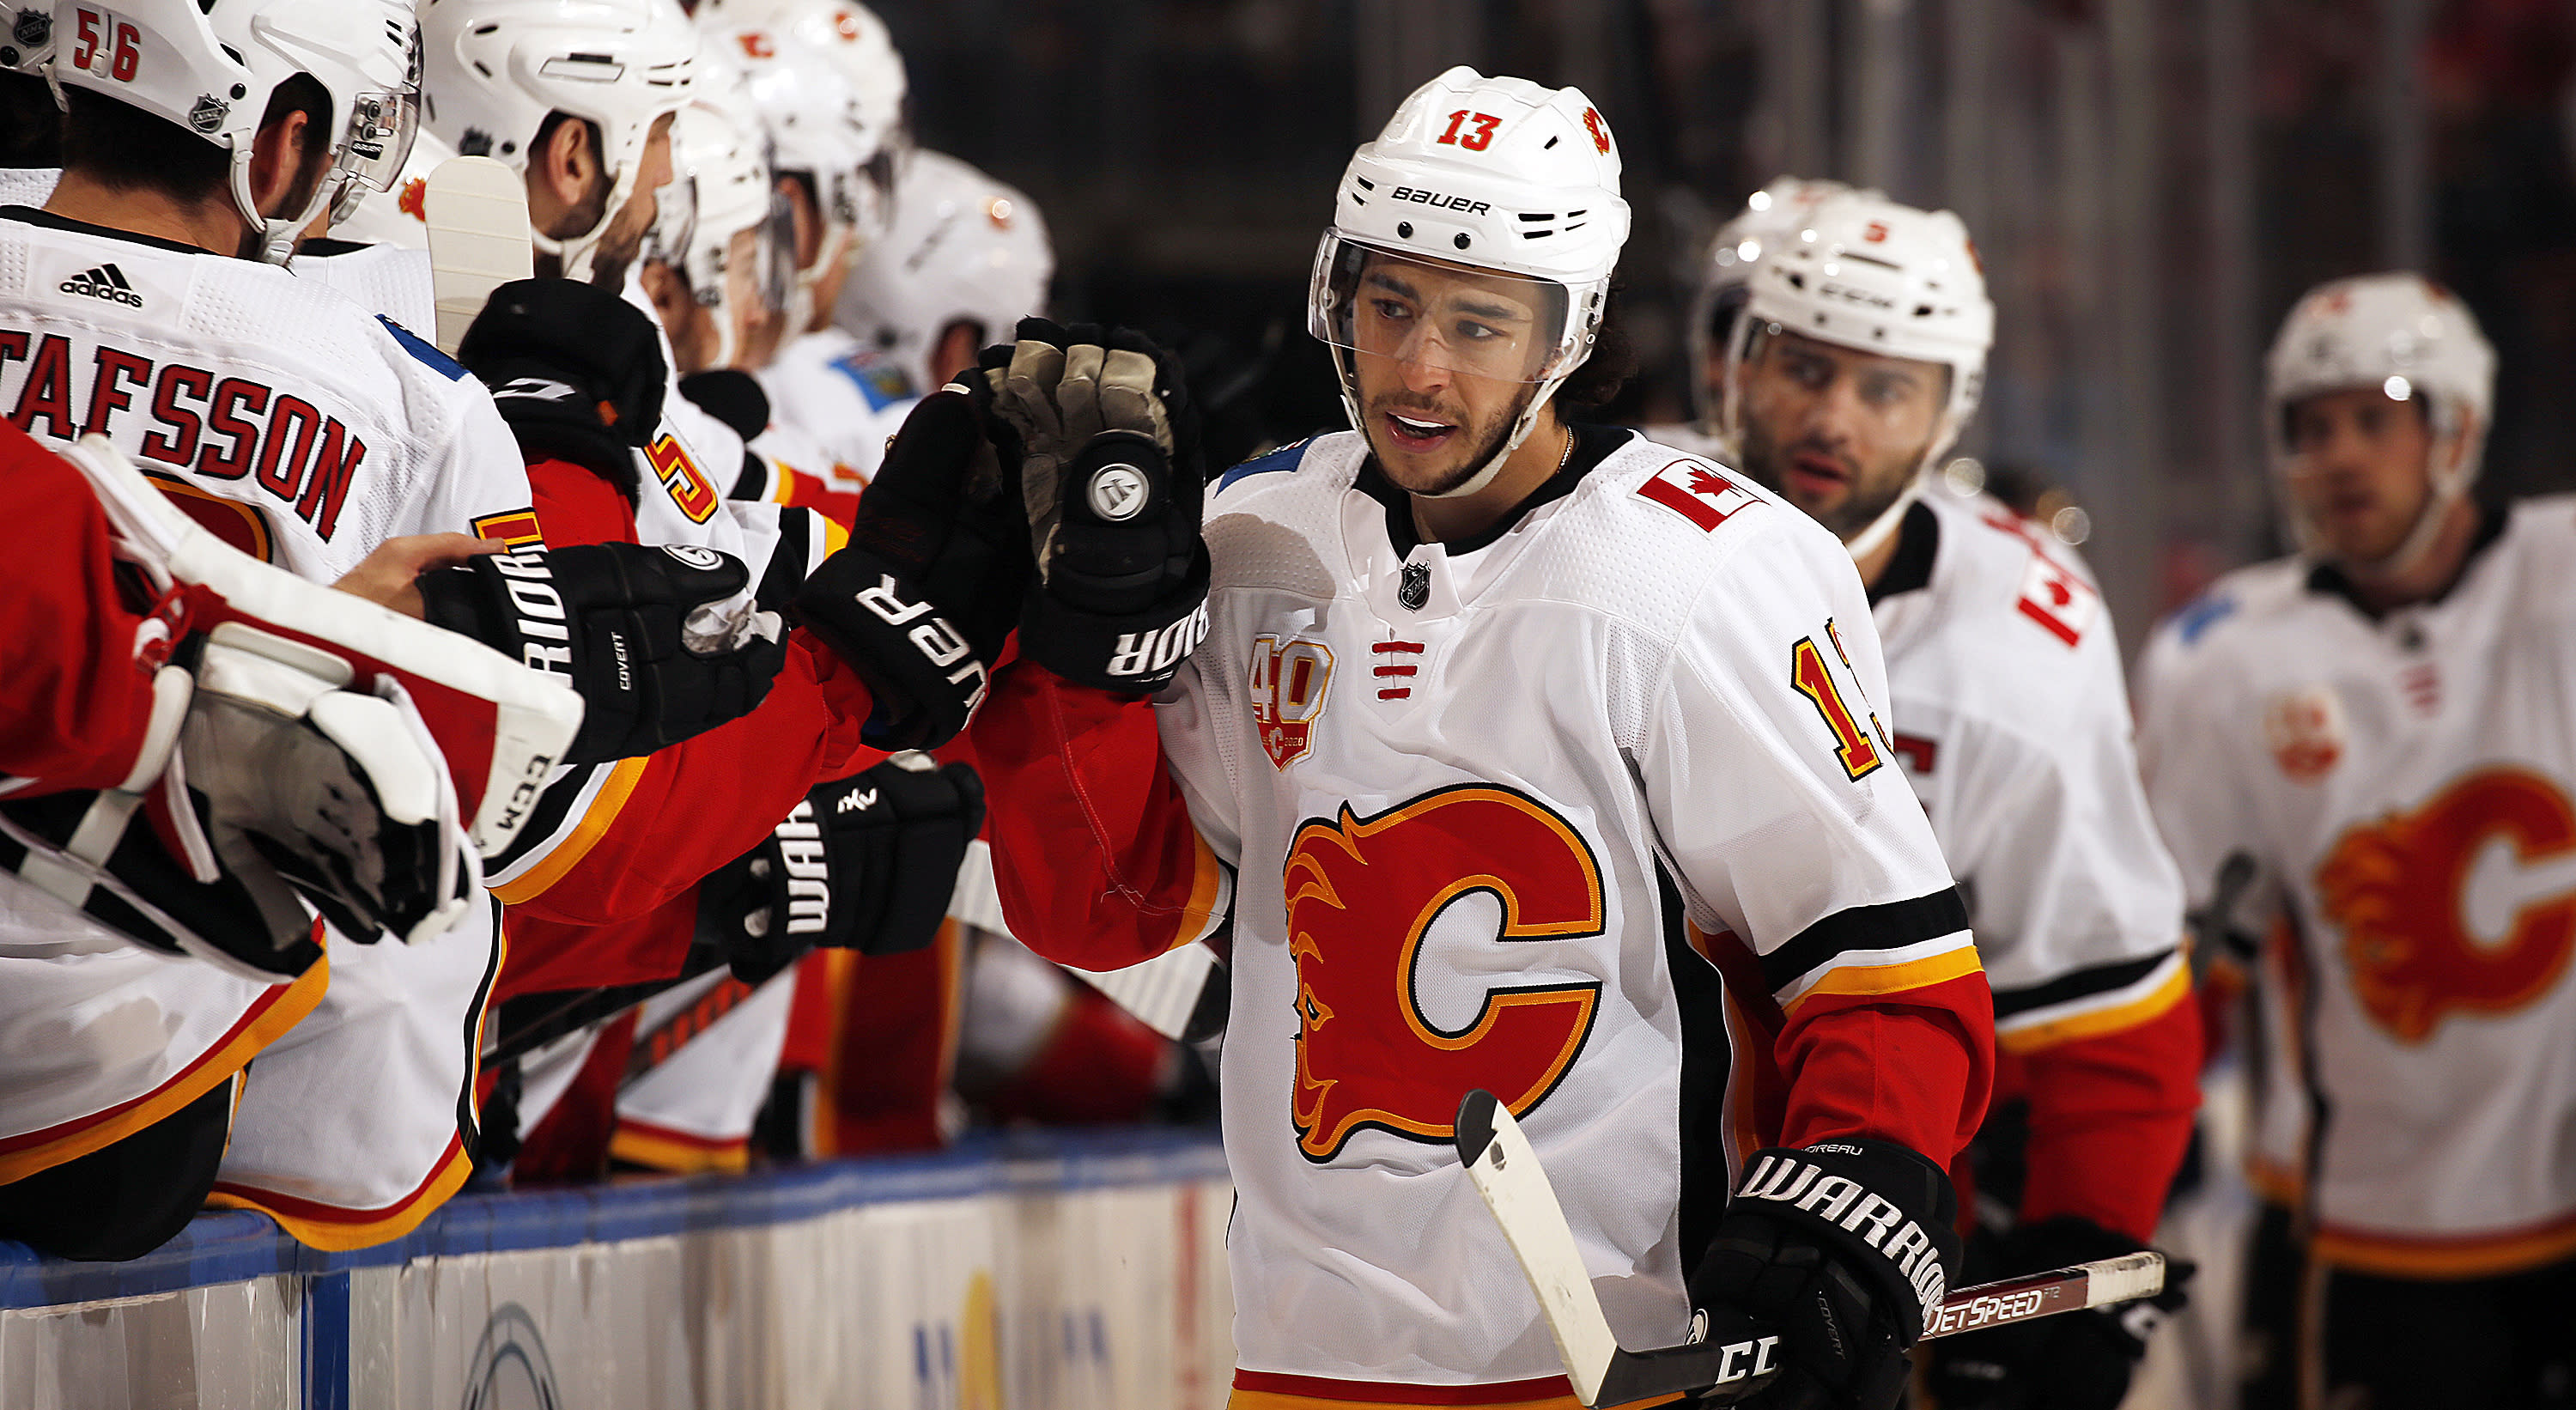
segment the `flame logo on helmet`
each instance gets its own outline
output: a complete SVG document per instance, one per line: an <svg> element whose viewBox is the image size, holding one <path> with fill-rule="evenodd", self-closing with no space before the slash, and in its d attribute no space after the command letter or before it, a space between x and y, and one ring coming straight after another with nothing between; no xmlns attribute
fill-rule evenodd
<svg viewBox="0 0 2576 1410"><path fill-rule="evenodd" d="M1583 115L1583 122L1592 139L1598 153L1608 155L1613 147L1605 123L1595 108L1587 107Z"/></svg>

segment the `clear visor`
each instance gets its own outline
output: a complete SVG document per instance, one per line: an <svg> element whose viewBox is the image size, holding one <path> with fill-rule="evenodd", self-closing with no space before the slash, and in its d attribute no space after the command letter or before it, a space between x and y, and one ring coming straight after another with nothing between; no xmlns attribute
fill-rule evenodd
<svg viewBox="0 0 2576 1410"><path fill-rule="evenodd" d="M796 272L797 252L793 207L786 195L773 186L768 215L759 228L760 236L756 244L757 262L754 274L758 295L763 307L773 314L781 314L787 310Z"/></svg>
<svg viewBox="0 0 2576 1410"><path fill-rule="evenodd" d="M1785 330L1767 319L1747 319L1739 334L1742 351L1733 370L1743 413L1774 427L1796 424L1822 400L1846 408L1854 427L1892 444L1932 439L1948 409L1953 369L1943 363L1887 356Z"/></svg>
<svg viewBox="0 0 2576 1410"><path fill-rule="evenodd" d="M415 92L387 91L359 94L352 100L350 119L336 168L354 181L378 193L392 190L409 156L418 129L418 101Z"/></svg>
<svg viewBox="0 0 2576 1410"><path fill-rule="evenodd" d="M713 294L703 288L697 272L689 266L688 259L695 236L697 220L697 184L695 176L676 176L656 193L656 216L643 250L645 260L673 267L689 277L692 289L702 303L713 301Z"/></svg>
<svg viewBox="0 0 2576 1410"><path fill-rule="evenodd" d="M1507 382L1538 383L1548 380L1566 360L1569 296L1565 284L1456 264L1330 237L1319 257L1318 286L1310 305L1310 332L1361 361L1379 360Z"/></svg>

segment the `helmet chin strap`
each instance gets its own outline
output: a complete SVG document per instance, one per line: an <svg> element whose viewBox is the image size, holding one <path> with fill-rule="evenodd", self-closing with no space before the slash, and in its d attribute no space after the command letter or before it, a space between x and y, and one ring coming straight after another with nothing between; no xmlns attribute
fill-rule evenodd
<svg viewBox="0 0 2576 1410"><path fill-rule="evenodd" d="M1464 481L1448 490L1422 495L1426 498L1453 499L1469 497L1488 487L1499 474L1510 457L1525 441L1533 429L1540 410L1564 378L1564 374L1558 374L1541 383L1516 418L1512 431L1490 459Z"/></svg>
<svg viewBox="0 0 2576 1410"><path fill-rule="evenodd" d="M2463 428L2449 437L2451 468L2431 474L2428 496L2407 534L2391 552L2373 560L2348 560L2348 566L2366 577L2382 578L2400 576L2417 568L2431 551L2449 517L2451 507L2466 495L2472 477L2464 469L2469 453L2464 442L2469 429Z"/></svg>
<svg viewBox="0 0 2576 1410"><path fill-rule="evenodd" d="M598 245L620 212L632 198L641 163L631 161L622 164L598 219L584 232L560 240L532 228L531 237L534 250L557 257L564 278L588 282L590 278Z"/></svg>
<svg viewBox="0 0 2576 1410"><path fill-rule="evenodd" d="M339 191L332 172L327 170L299 215L271 219L261 213L250 187L251 150L235 150L230 171L230 190L238 213L259 233L258 259L267 264L282 266L288 262L303 230L310 226Z"/></svg>
<svg viewBox="0 0 2576 1410"><path fill-rule="evenodd" d="M1857 534L1845 540L1845 548L1855 563L1862 561L1883 546L1898 530L1908 511L1920 498L1924 481L1919 469L1893 502Z"/></svg>

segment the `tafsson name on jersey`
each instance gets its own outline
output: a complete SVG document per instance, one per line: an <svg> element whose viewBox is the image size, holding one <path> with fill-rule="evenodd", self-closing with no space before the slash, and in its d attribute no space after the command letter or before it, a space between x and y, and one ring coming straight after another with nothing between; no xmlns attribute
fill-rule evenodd
<svg viewBox="0 0 2576 1410"><path fill-rule="evenodd" d="M2159 630L2143 665L2142 751L2153 801L2197 909L2225 911L2223 928L2254 937L2285 924L2293 936L2304 991L2270 1007L2303 1028L2308 1093L2274 1091L2266 1114L2276 1161L2286 1117L2318 1113L2304 1131L2319 1255L2333 1264L2401 1276L2475 1276L2526 1267L2576 1251L2576 926L2576 500L2525 501L2489 531L2447 595L2372 618L2336 589L2331 573L2284 561L2235 572Z"/></svg>

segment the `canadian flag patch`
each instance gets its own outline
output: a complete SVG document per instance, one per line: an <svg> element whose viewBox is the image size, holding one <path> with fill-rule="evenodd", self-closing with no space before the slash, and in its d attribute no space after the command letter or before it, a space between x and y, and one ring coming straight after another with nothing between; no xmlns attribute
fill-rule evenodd
<svg viewBox="0 0 2576 1410"><path fill-rule="evenodd" d="M2025 571L2018 606L2021 613L2072 647L2076 645L2100 609L2098 595L2080 577L2034 548Z"/></svg>
<svg viewBox="0 0 2576 1410"><path fill-rule="evenodd" d="M1740 509L1757 501L1755 496L1720 474L1704 460L1684 459L1672 462L1640 485L1635 494L1676 512L1705 531L1712 531Z"/></svg>

